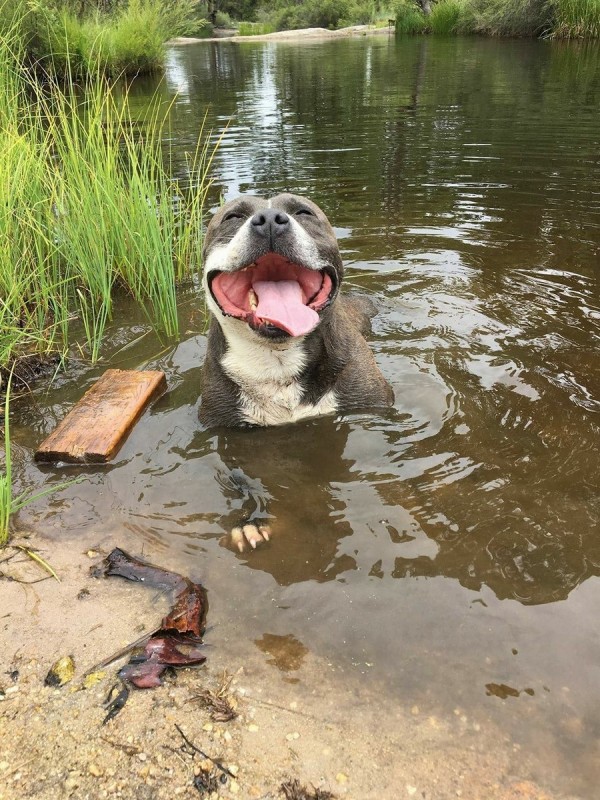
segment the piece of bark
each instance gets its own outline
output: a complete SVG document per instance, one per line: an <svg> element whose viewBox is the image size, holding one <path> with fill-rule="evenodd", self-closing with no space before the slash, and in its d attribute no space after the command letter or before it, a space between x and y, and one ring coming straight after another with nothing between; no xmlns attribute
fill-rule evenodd
<svg viewBox="0 0 600 800"><path fill-rule="evenodd" d="M119 450L128 434L151 400L161 395L167 388L165 374L160 371L144 371L109 369L86 393L57 427L42 443L34 455L37 462L103 463L109 461Z"/></svg>
<svg viewBox="0 0 600 800"><path fill-rule="evenodd" d="M172 610L163 618L160 628L152 632L144 643L143 652L131 656L130 661L118 673L121 680L138 688L149 688L161 685L161 676L168 667L196 666L202 664L206 659L200 649L205 628L208 605L207 593L203 586L181 575L155 566L130 555L120 548L115 548L100 565L91 571L94 576L117 576L159 588L168 588L176 593ZM109 704L110 708L105 721L112 719L126 700L121 694ZM114 702L120 707L116 711L113 707Z"/></svg>

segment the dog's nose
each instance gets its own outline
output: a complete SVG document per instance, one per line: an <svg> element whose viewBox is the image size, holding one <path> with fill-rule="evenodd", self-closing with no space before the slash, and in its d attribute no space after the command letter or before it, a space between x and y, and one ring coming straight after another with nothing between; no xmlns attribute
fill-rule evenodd
<svg viewBox="0 0 600 800"><path fill-rule="evenodd" d="M274 209L266 209L255 214L251 219L252 230L261 237L274 238L283 234L289 230L289 216L284 212Z"/></svg>

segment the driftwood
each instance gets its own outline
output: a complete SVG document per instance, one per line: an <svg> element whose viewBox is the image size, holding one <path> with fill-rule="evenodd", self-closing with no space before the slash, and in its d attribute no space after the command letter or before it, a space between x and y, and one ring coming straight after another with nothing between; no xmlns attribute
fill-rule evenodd
<svg viewBox="0 0 600 800"><path fill-rule="evenodd" d="M142 371L109 369L86 393L57 427L40 446L34 456L38 462L103 463L109 461L119 450L134 425L150 402L167 389L165 374L160 371Z"/></svg>

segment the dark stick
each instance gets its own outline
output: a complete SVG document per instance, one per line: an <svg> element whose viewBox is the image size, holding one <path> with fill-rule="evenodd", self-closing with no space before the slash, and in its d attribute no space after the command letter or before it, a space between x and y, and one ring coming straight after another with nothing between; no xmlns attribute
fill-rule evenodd
<svg viewBox="0 0 600 800"><path fill-rule="evenodd" d="M191 742L183 732L179 725L175 722L175 726L184 741L191 749L210 761L219 769L234 779L235 775L220 762L204 752Z"/></svg>

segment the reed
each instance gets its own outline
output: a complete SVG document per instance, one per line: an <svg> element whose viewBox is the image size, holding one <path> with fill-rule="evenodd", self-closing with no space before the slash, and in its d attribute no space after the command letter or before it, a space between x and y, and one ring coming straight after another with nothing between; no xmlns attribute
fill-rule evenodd
<svg viewBox="0 0 600 800"><path fill-rule="evenodd" d="M97 361L106 324L111 318L114 292L128 292L145 311L150 322L169 337L177 332L176 283L191 278L200 263L204 201L210 184L209 171L214 152L205 129L200 131L194 151L188 155L187 183L173 181L168 170L172 155L162 142L171 140L166 131L170 109L157 97L140 119L132 113L126 87L97 75L79 88L68 71L66 84L49 78L42 88L24 69L17 43L3 40L0 46L0 133L4 146L0 150L0 236L4 244L0 252L0 369L5 368L21 354L31 352L65 351L70 342L71 321L77 316L83 323L90 360Z"/></svg>
<svg viewBox="0 0 600 800"><path fill-rule="evenodd" d="M423 13L412 0L399 0L395 8L395 16L396 20L395 29L396 36L407 35L412 35L424 32L427 26L426 18Z"/></svg>
<svg viewBox="0 0 600 800"><path fill-rule="evenodd" d="M463 9L463 4L462 0L440 0L433 5L431 13L427 20L428 26L433 34L440 35L450 35L457 32Z"/></svg>
<svg viewBox="0 0 600 800"><path fill-rule="evenodd" d="M242 36L265 35L275 32L276 28L274 24L263 22L265 23L257 22L256 23L250 22L239 22L237 35Z"/></svg>
<svg viewBox="0 0 600 800"><path fill-rule="evenodd" d="M553 0L554 21L551 38L573 39L578 38L600 38L600 0Z"/></svg>
<svg viewBox="0 0 600 800"><path fill-rule="evenodd" d="M9 541L11 521L13 517L18 511L40 498L46 496L83 480L83 476L55 484L31 495L27 490L18 495L13 494L14 490L12 476L12 460L10 430L10 399L12 375L9 375L5 393L3 416L4 440L4 467L0 475L0 548L4 547Z"/></svg>

